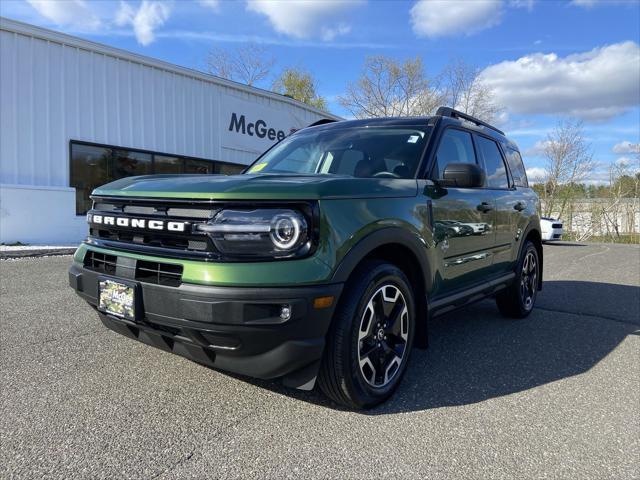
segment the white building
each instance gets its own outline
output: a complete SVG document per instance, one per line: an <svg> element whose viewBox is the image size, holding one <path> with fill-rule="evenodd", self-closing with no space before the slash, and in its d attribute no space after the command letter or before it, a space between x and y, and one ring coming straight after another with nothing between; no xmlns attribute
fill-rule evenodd
<svg viewBox="0 0 640 480"><path fill-rule="evenodd" d="M242 85L161 61L0 17L0 243L60 243L77 242L86 235L85 212L90 204L88 196L94 187L124 176L152 173L233 173L254 160L258 154L291 131L332 116L289 98L267 91Z"/></svg>

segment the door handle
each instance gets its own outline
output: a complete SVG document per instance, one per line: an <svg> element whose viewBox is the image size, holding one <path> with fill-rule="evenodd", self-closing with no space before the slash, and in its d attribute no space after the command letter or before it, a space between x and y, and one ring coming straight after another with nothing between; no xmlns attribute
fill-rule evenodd
<svg viewBox="0 0 640 480"><path fill-rule="evenodd" d="M493 208L490 204L489 202L483 202L476 206L477 210L478 210L483 213L486 213L492 210Z"/></svg>
<svg viewBox="0 0 640 480"><path fill-rule="evenodd" d="M518 211L523 211L526 207L526 203L519 201L514 205L514 209Z"/></svg>

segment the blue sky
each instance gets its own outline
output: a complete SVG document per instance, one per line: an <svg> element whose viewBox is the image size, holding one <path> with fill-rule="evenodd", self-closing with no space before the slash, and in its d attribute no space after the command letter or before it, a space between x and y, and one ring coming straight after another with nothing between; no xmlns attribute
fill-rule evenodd
<svg viewBox="0 0 640 480"><path fill-rule="evenodd" d="M230 47L250 40L261 44L277 59L276 71L286 66L304 67L317 77L320 94L328 99L331 112L348 115L335 100L349 82L356 80L366 55L383 54L399 59L421 56L429 73L437 74L449 60L459 58L480 68L506 110L502 127L520 146L531 174L544 165L538 148L561 116L573 116L584 120L586 133L600 166L592 178L594 182L605 180L607 166L613 162L631 162L637 169L640 128L640 1L608 0L502 0L334 1L290 0L286 1L240 0L163 1L3 0L0 4L1 15L57 30L195 69L204 69L207 52L213 47Z"/></svg>

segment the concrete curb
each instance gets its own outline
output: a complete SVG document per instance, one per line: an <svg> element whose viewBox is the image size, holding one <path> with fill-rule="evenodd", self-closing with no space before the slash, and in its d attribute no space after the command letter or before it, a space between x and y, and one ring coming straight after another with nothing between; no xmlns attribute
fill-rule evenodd
<svg viewBox="0 0 640 480"><path fill-rule="evenodd" d="M73 255L77 247L69 247L67 248L52 248L16 250L4 251L0 251L0 259L4 259L27 258L31 257L54 256Z"/></svg>

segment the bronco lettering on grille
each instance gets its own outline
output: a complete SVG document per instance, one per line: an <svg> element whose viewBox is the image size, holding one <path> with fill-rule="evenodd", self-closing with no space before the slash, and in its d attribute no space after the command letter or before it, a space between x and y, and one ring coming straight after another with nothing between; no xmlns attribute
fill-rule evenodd
<svg viewBox="0 0 640 480"><path fill-rule="evenodd" d="M186 229L186 223L177 221L151 220L137 218L121 217L102 215L94 215L88 214L88 222L94 224L133 228L138 229L164 230L174 232L184 232Z"/></svg>

